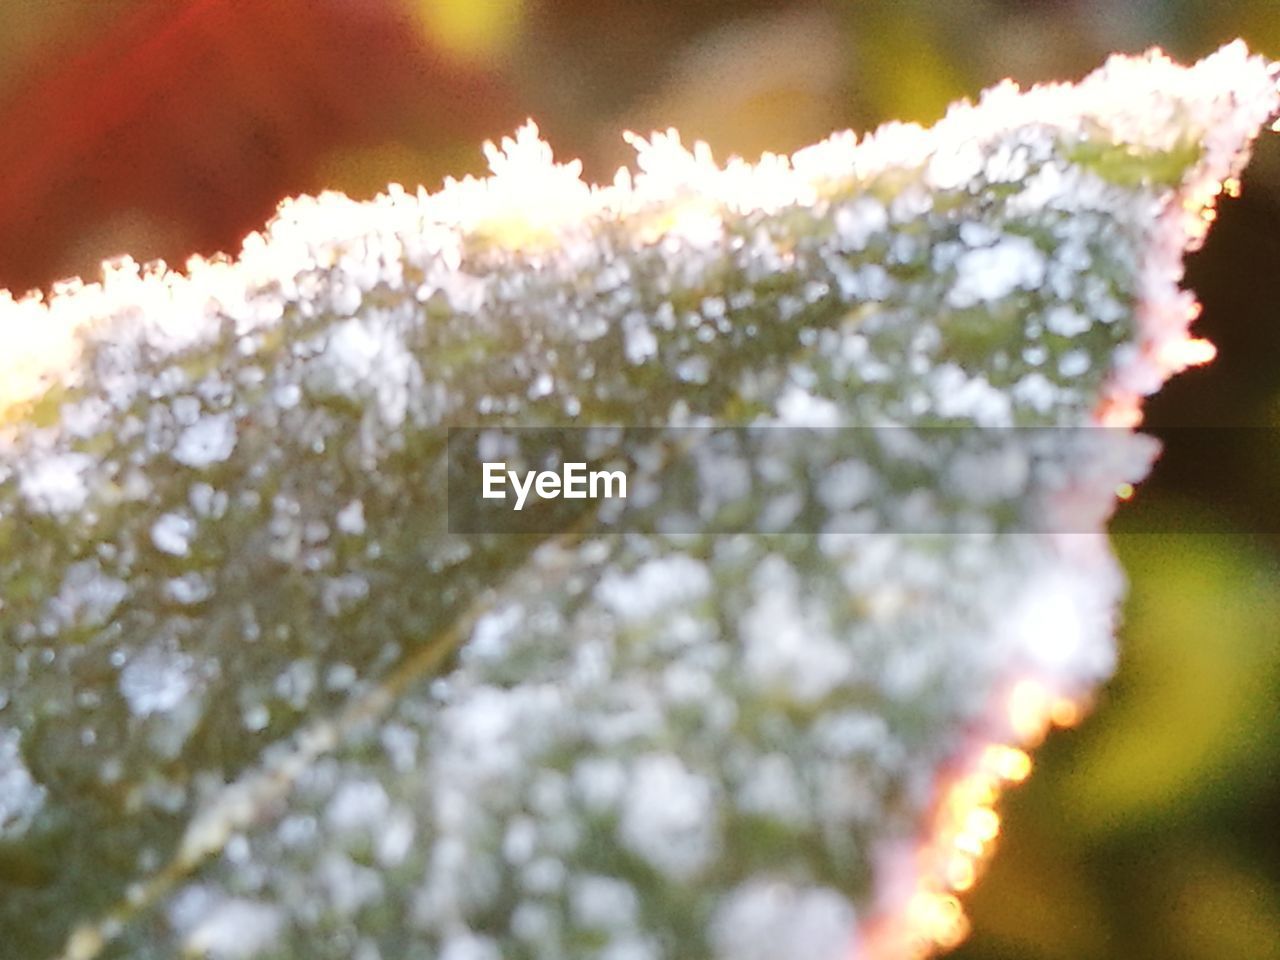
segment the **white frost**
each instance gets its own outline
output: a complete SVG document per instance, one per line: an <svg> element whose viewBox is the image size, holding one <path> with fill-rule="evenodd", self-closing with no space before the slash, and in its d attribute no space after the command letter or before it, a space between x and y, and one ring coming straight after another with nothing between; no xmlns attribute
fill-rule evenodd
<svg viewBox="0 0 1280 960"><path fill-rule="evenodd" d="M174 710L195 687L190 656L155 650L149 650L131 659L122 669L119 679L119 688L134 714L142 717Z"/></svg>
<svg viewBox="0 0 1280 960"><path fill-rule="evenodd" d="M676 606L695 601L707 595L711 587L710 577L704 565L690 557L677 555L647 562L628 575L610 570L596 588L598 596L606 606L619 616L629 620L638 620L650 617Z"/></svg>
<svg viewBox="0 0 1280 960"><path fill-rule="evenodd" d="M755 686L775 692L798 704L812 704L846 681L854 667L853 650L833 635L821 611L806 608L802 602L799 580L795 570L778 556L765 558L755 572L756 600L741 616L740 627L743 649L743 671Z"/></svg>
<svg viewBox="0 0 1280 960"><path fill-rule="evenodd" d="M184 515L175 513L168 513L163 515L153 523L150 532L152 542L157 549L170 555L182 557L188 554L190 547L190 542L196 531L196 524L192 519Z"/></svg>
<svg viewBox="0 0 1280 960"><path fill-rule="evenodd" d="M19 489L32 510L60 514L72 513L83 508L88 498L89 490L85 475L92 466L93 460L88 454L69 452L36 458L20 467Z"/></svg>
<svg viewBox="0 0 1280 960"><path fill-rule="evenodd" d="M1046 266L1045 257L1030 239L1015 234L1003 237L992 246L970 250L960 256L957 262L957 281L948 294L948 303L955 308L967 308L980 303L996 301L1020 289L1034 289L1043 282Z"/></svg>
<svg viewBox="0 0 1280 960"><path fill-rule="evenodd" d="M20 836L43 805L45 794L44 788L35 782L22 759L18 732L0 727L0 841Z"/></svg>
<svg viewBox="0 0 1280 960"><path fill-rule="evenodd" d="M184 945L187 955L212 958L210 960L248 960L270 949L279 937L283 926L284 918L280 909L265 903L241 898L229 898L215 905L187 934Z"/></svg>
<svg viewBox="0 0 1280 960"><path fill-rule="evenodd" d="M400 331L406 316L412 316L412 303L407 310L373 310L335 325L328 332L319 355L308 369L306 385L318 397L339 397L357 403L372 401L383 423L392 429L402 424L408 412L410 393L421 382L421 372Z"/></svg>
<svg viewBox="0 0 1280 960"><path fill-rule="evenodd" d="M459 933L446 940L439 955L439 960L502 960L502 954L496 943L491 938L469 933Z"/></svg>
<svg viewBox="0 0 1280 960"><path fill-rule="evenodd" d="M624 845L673 880L690 881L709 865L717 849L719 828L715 805L715 791L711 781L688 770L678 757L668 754L649 754L638 759L633 767L622 807L618 834Z"/></svg>
<svg viewBox="0 0 1280 960"><path fill-rule="evenodd" d="M840 960L854 955L854 912L848 901L835 890L819 887L798 887L785 882L762 879L749 882L730 893L716 910L712 923L712 935L716 960L777 960L784 957L808 960Z"/></svg>
<svg viewBox="0 0 1280 960"><path fill-rule="evenodd" d="M183 430L179 437L173 453L174 459L188 467L201 468L225 461L233 452L236 442L236 429L234 419L229 413L205 415Z"/></svg>
<svg viewBox="0 0 1280 960"><path fill-rule="evenodd" d="M354 536L362 536L366 529L366 525L363 502L357 499L350 502L338 512L335 518L336 527L340 532Z"/></svg>

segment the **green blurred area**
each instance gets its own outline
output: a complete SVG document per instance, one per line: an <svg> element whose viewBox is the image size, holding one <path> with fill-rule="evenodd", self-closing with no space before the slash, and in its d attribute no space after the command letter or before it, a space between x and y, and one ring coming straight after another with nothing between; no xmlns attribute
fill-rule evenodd
<svg viewBox="0 0 1280 960"><path fill-rule="evenodd" d="M1280 468L1280 147L1267 142L1245 182L1244 198L1227 204L1207 249L1192 260L1188 281L1206 304L1199 330L1218 343L1222 354L1211 370L1186 374L1150 406L1152 424L1264 425L1231 464L1201 464L1172 450L1138 495L1159 510L1220 515L1235 535L1119 535L1116 543L1133 585L1122 627L1122 668L1081 730L1054 736L1038 755L1038 775L1009 798L1002 849L970 902L975 931L956 958L1207 960L1280 957L1280 541L1275 535ZM1113 51L1136 52L1157 44L1183 59L1197 58L1238 35L1262 53L1280 57L1280 3L1275 0L1077 0L1073 2L898 0L788 4L662 0L641 5L615 0L486 0L452 3L417 0L400 5L407 29L418 30L432 48L491 71L509 85L503 115L535 117L561 156L581 156L588 176L605 180L630 154L617 133L677 125L688 138L706 138L718 155L791 150L841 127L867 128L889 119L932 121L953 101L1009 75L1022 83L1081 76ZM475 138L394 124L352 142L323 146L296 179L368 196L388 181L434 186L444 174L482 171ZM138 2L0 0L0 99ZM80 247L97 259L126 241L99 223L84 223Z"/></svg>
<svg viewBox="0 0 1280 960"><path fill-rule="evenodd" d="M1115 541L1132 583L1122 631L1122 668L1080 730L1057 734L1038 752L1038 773L1008 799L1001 849L971 901L975 935L954 956L968 960L980 958L1182 958L1280 958L1280 840L1275 829L1279 731L1280 650L1275 641L1280 612L1276 553L1247 535L1126 534L1122 516ZM1167 510L1202 511L1208 507L1168 497Z"/></svg>

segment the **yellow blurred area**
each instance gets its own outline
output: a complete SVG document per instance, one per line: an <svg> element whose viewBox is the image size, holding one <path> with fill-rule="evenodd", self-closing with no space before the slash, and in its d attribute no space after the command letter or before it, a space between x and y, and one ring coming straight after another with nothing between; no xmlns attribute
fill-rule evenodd
<svg viewBox="0 0 1280 960"><path fill-rule="evenodd" d="M432 42L460 60L483 61L502 56L519 35L519 28L524 12L524 0L412 0L412 9Z"/></svg>
<svg viewBox="0 0 1280 960"><path fill-rule="evenodd" d="M436 190L445 176L483 175L488 171L479 144L460 144L444 145L436 149L426 149L396 141L388 141L383 143L341 148L325 154L316 161L316 178L319 183L340 184L343 192L356 199L368 199L385 191L388 184L399 183L411 192L421 185L430 190Z"/></svg>
<svg viewBox="0 0 1280 960"><path fill-rule="evenodd" d="M641 133L676 126L687 144L699 139L709 143L718 158L736 155L755 160L763 152L790 152L824 137L841 124L844 50L837 23L824 10L800 7L729 24L692 41L675 54L660 86L620 119L621 125ZM802 58L794 55L797 49L806 52Z"/></svg>
<svg viewBox="0 0 1280 960"><path fill-rule="evenodd" d="M1179 806L1221 789L1226 779L1258 773L1256 767L1271 760L1260 748L1280 732L1274 683L1280 668L1280 650L1275 641L1280 615L1280 595L1263 559L1241 539L1220 535L1142 534L1116 537L1117 549L1133 580L1123 628L1122 665L1110 701L1096 714L1087 748L1077 757L1063 785L1063 814L1086 832L1119 830L1131 821L1160 819L1175 813Z"/></svg>
<svg viewBox="0 0 1280 960"><path fill-rule="evenodd" d="M1256 49L1272 57L1280 57L1280 5L1273 0L1237 0L1229 26L1235 29L1238 35L1243 37Z"/></svg>
<svg viewBox="0 0 1280 960"><path fill-rule="evenodd" d="M877 2L862 8L848 7L858 16L851 26L858 57L859 96L874 106L881 118L929 123L939 118L953 99L971 92L966 87L965 66L956 62L935 29L935 22L926 18L905 20L896 14L894 3Z"/></svg>
<svg viewBox="0 0 1280 960"><path fill-rule="evenodd" d="M1178 878L1177 900L1180 908L1172 920L1175 935L1182 940L1192 955L1205 958L1248 958L1252 960L1280 960L1280 890L1275 881L1230 861L1211 850L1198 850L1195 855L1171 866L1173 875Z"/></svg>
<svg viewBox="0 0 1280 960"><path fill-rule="evenodd" d="M1122 664L1092 716L1076 731L1052 734L1037 754L1037 775L1007 798L1002 846L968 903L975 935L956 955L956 960L1018 957L1027 960L1274 960L1280 956L1280 890L1257 834L1242 833L1252 817L1265 818L1267 792L1274 789L1280 753L1280 719L1276 692L1280 671L1280 567L1257 540L1242 534L1118 534L1113 538L1132 585L1120 631ZM1161 507L1171 515L1206 509L1170 500Z"/></svg>
<svg viewBox="0 0 1280 960"><path fill-rule="evenodd" d="M1087 867L1074 856L1061 831L1046 829L1043 823L1032 821L1016 825L1016 834L1006 838L987 875L979 885L970 911L976 934L1004 955L1049 960L1078 960L1105 955L1106 927L1104 904Z"/></svg>
<svg viewBox="0 0 1280 960"><path fill-rule="evenodd" d="M92 2L33 2L29 0L0 0L0 98L11 83L21 82L24 72L35 59L58 52L84 31L99 28L110 23L121 14L137 4L140 0L96 0Z"/></svg>

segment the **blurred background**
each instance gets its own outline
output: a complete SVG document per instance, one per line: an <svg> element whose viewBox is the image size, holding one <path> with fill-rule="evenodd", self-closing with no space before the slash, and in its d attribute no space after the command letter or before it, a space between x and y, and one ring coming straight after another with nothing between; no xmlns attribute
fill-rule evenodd
<svg viewBox="0 0 1280 960"><path fill-rule="evenodd" d="M284 196L329 188L369 197L390 181L436 188L442 176L484 171L479 144L534 116L561 157L582 157L588 178L606 181L629 154L617 133L675 126L724 155L791 150L845 126L863 130L889 118L934 121L948 103L1009 75L1022 82L1078 77L1113 51L1137 52L1155 44L1191 60L1240 35L1261 52L1280 57L1280 2L1273 0L869 0L780 3L733 0L0 0L0 288L31 289L77 273L95 277L101 259L124 252L181 266L190 253L233 252ZM1207 248L1191 260L1188 281L1206 305L1198 330L1220 346L1218 361L1175 380L1149 407L1149 426L1241 427L1208 463L1189 434L1171 433L1166 458L1116 525L1118 549L1131 575L1120 672L1083 728L1054 736L1038 755L1039 776L1009 798L1003 847L970 903L975 932L956 958L1034 960L1280 958L1280 433L1280 136L1263 143L1238 201L1226 203ZM1215 534L1143 534L1153 516L1197 521Z"/></svg>

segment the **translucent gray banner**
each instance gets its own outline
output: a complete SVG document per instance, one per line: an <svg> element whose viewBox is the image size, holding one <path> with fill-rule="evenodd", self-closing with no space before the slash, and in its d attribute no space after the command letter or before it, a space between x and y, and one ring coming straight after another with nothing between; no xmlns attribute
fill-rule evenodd
<svg viewBox="0 0 1280 960"><path fill-rule="evenodd" d="M999 429L924 427L811 428L760 426L649 428L457 428L448 434L448 527L454 533L545 534L570 532L709 533L885 533L1083 532L1096 531L1147 472L1162 444L1152 436L1102 427ZM1242 449L1239 430L1189 428L1164 433L1180 454L1214 464ZM1214 530L1214 517L1179 518L1163 511L1128 529ZM1275 431L1255 431L1260 444Z"/></svg>

